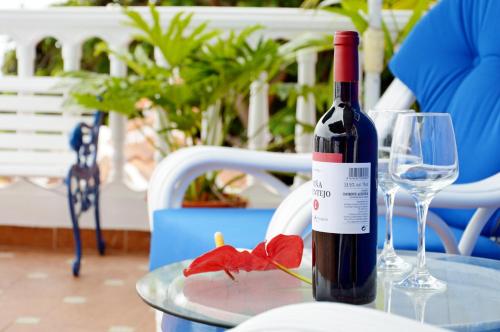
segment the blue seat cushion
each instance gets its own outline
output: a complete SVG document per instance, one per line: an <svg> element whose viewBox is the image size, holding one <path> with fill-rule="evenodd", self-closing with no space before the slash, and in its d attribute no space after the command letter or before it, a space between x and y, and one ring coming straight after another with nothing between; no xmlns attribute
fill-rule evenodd
<svg viewBox="0 0 500 332"><path fill-rule="evenodd" d="M206 208L188 208L184 209L170 209L154 211L154 227L151 240L150 261L150 269L152 270L164 265L196 257L214 248L214 233L218 231L222 232L226 243L241 248L252 248L265 239L265 233L275 209Z"/></svg>
<svg viewBox="0 0 500 332"><path fill-rule="evenodd" d="M417 24L391 61L389 66L393 74L406 84L414 92L423 112L446 112L450 114L454 126L457 144L460 171L457 183L468 183L480 180L500 172L500 153L491 153L498 150L500 139L500 85L498 81L500 74L500 44L498 37L500 30L500 0L442 0ZM469 210L434 210L451 226L464 229L473 211ZM498 211L483 230L484 235L500 235L499 219L500 215Z"/></svg>
<svg viewBox="0 0 500 332"><path fill-rule="evenodd" d="M394 246L396 249L407 250L416 250L417 246L417 223L414 219L395 216L393 222L393 236ZM472 256L475 256L494 259L500 259L500 245L492 241L488 238L481 236L478 241L473 251ZM431 227L426 227L426 250L434 252L445 252L444 247L437 233ZM379 215L378 224L378 244L379 248L383 247L385 236L385 218ZM457 240L461 238L463 230L451 227L452 232Z"/></svg>
<svg viewBox="0 0 500 332"><path fill-rule="evenodd" d="M164 265L179 261L196 257L205 252L214 248L213 234L217 231L223 232L226 243L242 248L252 248L264 239L266 230L274 211L273 209L169 209L156 211L154 215L154 230L152 234L150 256L150 269L152 270ZM393 227L395 248L405 250L417 250L417 222L411 218L395 217ZM500 246L485 237L480 237L473 251L473 256L500 259ZM440 237L428 226L426 232L426 247L428 251L445 252ZM378 220L378 246L382 249L385 233L385 218L380 216ZM456 238L460 238L463 231L456 228L451 228Z"/></svg>

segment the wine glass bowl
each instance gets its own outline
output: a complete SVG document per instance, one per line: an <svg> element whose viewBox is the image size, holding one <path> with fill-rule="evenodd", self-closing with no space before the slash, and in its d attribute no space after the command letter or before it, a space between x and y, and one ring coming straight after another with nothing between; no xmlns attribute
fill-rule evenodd
<svg viewBox="0 0 500 332"><path fill-rule="evenodd" d="M393 171L393 177L399 184L399 186L409 191L412 196L418 196L424 199L427 197L432 196L441 190L454 182L457 178L456 168L453 166L436 166L419 161L400 166L400 167Z"/></svg>
<svg viewBox="0 0 500 332"><path fill-rule="evenodd" d="M408 271L411 267L411 265L398 256L395 251L393 246L392 223L393 208L395 195L398 189L398 185L393 181L389 172L389 163L391 152L391 145L393 137L393 131L398 114L402 114L413 113L413 110L376 110L368 112L370 117L374 123L377 130L378 142L378 187L384 196L386 211L386 231L383 249L377 260L377 269L381 272L394 272L399 273Z"/></svg>
<svg viewBox="0 0 500 332"><path fill-rule="evenodd" d="M417 265L412 273L400 282L397 286L404 288L416 290L443 290L447 287L445 283L433 277L426 268L425 257L425 225L428 208L433 197L441 190L455 181L458 176L458 158L454 132L451 117L445 113L416 113L412 114L400 114L396 122L391 149L389 172L393 181L410 193L415 202L417 211L418 233Z"/></svg>

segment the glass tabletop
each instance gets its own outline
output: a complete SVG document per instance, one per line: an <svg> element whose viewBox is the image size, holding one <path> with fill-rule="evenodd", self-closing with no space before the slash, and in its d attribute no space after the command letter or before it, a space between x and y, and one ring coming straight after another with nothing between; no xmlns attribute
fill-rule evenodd
<svg viewBox="0 0 500 332"><path fill-rule="evenodd" d="M311 286L280 271L239 272L234 282L222 272L206 273L185 278L181 271L188 266L191 261L184 261L162 267L149 273L137 282L136 288L142 299L151 306L166 313L197 322L226 328L233 327L253 316L276 307L297 303L313 301ZM440 293L424 293L406 292L392 286L401 276L378 274L377 299L366 306L454 330L475 331L500 329L500 261L471 257L434 253L429 253L428 265L433 275L448 283L447 291ZM311 259L310 251L305 251L303 260L298 272L306 276L311 276ZM402 251L401 256L410 263L415 264L415 253Z"/></svg>

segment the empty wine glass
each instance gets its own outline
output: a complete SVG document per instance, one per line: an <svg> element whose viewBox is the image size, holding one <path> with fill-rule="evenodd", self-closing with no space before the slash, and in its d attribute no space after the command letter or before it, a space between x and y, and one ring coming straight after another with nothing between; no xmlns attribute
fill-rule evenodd
<svg viewBox="0 0 500 332"><path fill-rule="evenodd" d="M393 245L392 221L394 201L395 196L399 186L391 179L389 172L389 164L393 132L397 117L400 114L414 113L414 110L377 110L375 111L370 111L369 115L373 121L376 127L378 139L378 188L383 192L386 209L386 231L383 249L377 260L377 268L379 271L394 272L403 272L410 269L411 265L398 256L395 251Z"/></svg>
<svg viewBox="0 0 500 332"><path fill-rule="evenodd" d="M425 250L425 225L429 205L436 193L454 182L458 176L458 159L454 132L451 117L445 113L414 113L412 114L400 114L397 118L391 150L389 169L392 179L401 187L409 192L414 200L417 210L418 234L417 264L412 273L395 286L416 290L425 290L434 291L446 289L446 284L432 276L426 267Z"/></svg>

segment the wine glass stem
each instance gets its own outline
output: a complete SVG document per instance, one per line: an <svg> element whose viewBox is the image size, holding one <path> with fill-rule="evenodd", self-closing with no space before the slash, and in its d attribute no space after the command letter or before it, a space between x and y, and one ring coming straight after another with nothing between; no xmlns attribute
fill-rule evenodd
<svg viewBox="0 0 500 332"><path fill-rule="evenodd" d="M389 281L385 281L384 290L385 299L384 304L384 311L388 313L391 313L391 305L392 289L393 283L390 279Z"/></svg>
<svg viewBox="0 0 500 332"><path fill-rule="evenodd" d="M386 209L386 235L385 239L384 248L387 251L393 251L392 223L393 211L395 195L396 191L392 190L384 193L384 198Z"/></svg>
<svg viewBox="0 0 500 332"><path fill-rule="evenodd" d="M425 312L427 299L426 298L422 298L418 296L417 297L415 300L414 305L416 320L422 323L424 323L425 317Z"/></svg>
<svg viewBox="0 0 500 332"><path fill-rule="evenodd" d="M430 200L417 200L416 203L417 216L418 228L418 240L417 263L417 267L416 265L417 272L427 272L426 266L425 249L425 233L426 219Z"/></svg>

